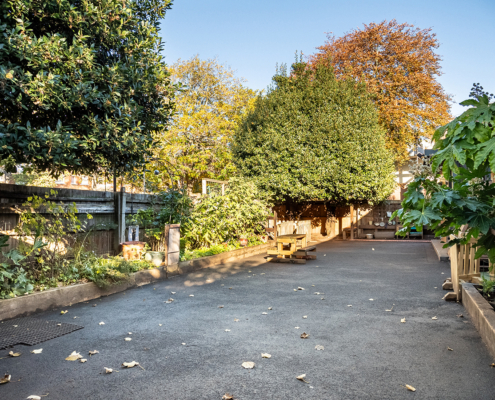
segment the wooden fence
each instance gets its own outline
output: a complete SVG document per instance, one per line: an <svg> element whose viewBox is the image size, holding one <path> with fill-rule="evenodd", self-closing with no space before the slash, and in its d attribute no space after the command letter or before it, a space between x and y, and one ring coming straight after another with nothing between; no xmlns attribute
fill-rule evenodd
<svg viewBox="0 0 495 400"><path fill-rule="evenodd" d="M477 240L472 238L469 243L464 245L460 244L456 244L449 249L449 253L451 264L451 277L453 289L457 297L457 301L461 300L461 295L462 293L460 285L461 281L470 282L475 278L480 277L480 259L475 259L475 254L476 250L474 246ZM450 239L454 239L453 235Z"/></svg>
<svg viewBox="0 0 495 400"><path fill-rule="evenodd" d="M145 209L159 202L158 196L153 195L125 193L125 189L119 192L109 192L67 189L57 189L15 185L11 184L0 184L0 234L10 236L7 249L2 249L5 251L17 246L18 241L22 240L16 234L14 230L19 221L19 210L26 207L22 205L31 197L35 195L43 198L47 195L47 200L66 205L74 203L78 210L77 216L92 231L88 237L88 247L99 255L111 255L119 253L119 244L127 240L125 229L125 217L134 214L140 209ZM139 237L143 239L144 233L141 228ZM87 219L87 214L91 215L93 219ZM56 191L55 195L51 194L52 189Z"/></svg>

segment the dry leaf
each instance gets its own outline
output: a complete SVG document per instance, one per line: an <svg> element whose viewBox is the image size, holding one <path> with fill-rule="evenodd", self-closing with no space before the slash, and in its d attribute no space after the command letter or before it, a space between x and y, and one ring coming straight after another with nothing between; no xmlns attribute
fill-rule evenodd
<svg viewBox="0 0 495 400"><path fill-rule="evenodd" d="M347 305L348 307L352 307L352 305Z"/></svg>
<svg viewBox="0 0 495 400"><path fill-rule="evenodd" d="M132 335L132 332L128 332L129 335Z"/></svg>
<svg viewBox="0 0 495 400"><path fill-rule="evenodd" d="M126 340L124 341L131 341L132 339L128 337L124 339Z"/></svg>
<svg viewBox="0 0 495 400"><path fill-rule="evenodd" d="M262 273L259 275L264 275L266 273Z"/></svg>
<svg viewBox="0 0 495 400"><path fill-rule="evenodd" d="M75 316L72 318L75 319L79 317Z"/></svg>
<svg viewBox="0 0 495 400"><path fill-rule="evenodd" d="M234 288L230 287L229 286L229 290L232 290Z"/></svg>
<svg viewBox="0 0 495 400"><path fill-rule="evenodd" d="M84 363L88 360L86 359L82 358L84 359L80 359L81 364L82 363Z"/></svg>
<svg viewBox="0 0 495 400"><path fill-rule="evenodd" d="M324 346L322 345L318 345L314 347L316 348L314 349L319 350L324 350Z"/></svg>
<svg viewBox="0 0 495 400"><path fill-rule="evenodd" d="M315 287L315 285L312 285L312 287Z"/></svg>
<svg viewBox="0 0 495 400"><path fill-rule="evenodd" d="M453 349L449 347L448 348L447 347L448 351L453 351Z"/></svg>
<svg viewBox="0 0 495 400"><path fill-rule="evenodd" d="M373 301L375 300L371 298L370 300L369 298L369 301Z"/></svg>
<svg viewBox="0 0 495 400"><path fill-rule="evenodd" d="M293 290L297 292L297 289L293 289Z"/></svg>
<svg viewBox="0 0 495 400"><path fill-rule="evenodd" d="M69 310L64 310L66 311L61 311L62 316L63 315L69 312L67 311Z"/></svg>
<svg viewBox="0 0 495 400"><path fill-rule="evenodd" d="M162 326L162 324L159 324L159 326Z"/></svg>
<svg viewBox="0 0 495 400"><path fill-rule="evenodd" d="M265 312L262 312L262 315L267 315L269 313Z"/></svg>
<svg viewBox="0 0 495 400"><path fill-rule="evenodd" d="M295 378L305 383L310 383L305 380L306 374L303 374L298 376Z"/></svg>
<svg viewBox="0 0 495 400"><path fill-rule="evenodd" d="M113 372L113 369L111 368L104 367L105 371L105 373L109 374Z"/></svg>
<svg viewBox="0 0 495 400"><path fill-rule="evenodd" d="M376 249L372 248L372 252L373 251Z"/></svg>
<svg viewBox="0 0 495 400"><path fill-rule="evenodd" d="M188 296L190 297L194 297L194 295L192 294L190 295Z"/></svg>
<svg viewBox="0 0 495 400"><path fill-rule="evenodd" d="M321 298L321 300L325 300L325 298Z"/></svg>
<svg viewBox="0 0 495 400"><path fill-rule="evenodd" d="M305 339L309 338L309 334L308 334L304 332L300 335L301 339Z"/></svg>
<svg viewBox="0 0 495 400"><path fill-rule="evenodd" d="M105 325L105 323L104 322L100 322L99 325Z"/></svg>
<svg viewBox="0 0 495 400"><path fill-rule="evenodd" d="M401 321L401 323L405 323L406 322L406 318L402 318Z"/></svg>
<svg viewBox="0 0 495 400"><path fill-rule="evenodd" d="M93 304L92 307L96 307L97 305L98 304Z"/></svg>
<svg viewBox="0 0 495 400"><path fill-rule="evenodd" d="M26 398L29 400L41 400L41 397L40 396L32 395Z"/></svg>
<svg viewBox="0 0 495 400"><path fill-rule="evenodd" d="M0 384L4 384L10 382L11 378L11 375L5 374L3 378L0 379Z"/></svg>
<svg viewBox="0 0 495 400"><path fill-rule="evenodd" d="M261 353L262 358L271 358L271 355L267 353Z"/></svg>
<svg viewBox="0 0 495 400"><path fill-rule="evenodd" d="M306 319L307 319L307 316L304 316L301 318Z"/></svg>
<svg viewBox="0 0 495 400"><path fill-rule="evenodd" d="M225 332L230 332L232 330L228 329L225 329Z"/></svg>
<svg viewBox="0 0 495 400"><path fill-rule="evenodd" d="M306 290L304 288L300 287L296 288L299 290Z"/></svg>
<svg viewBox="0 0 495 400"><path fill-rule="evenodd" d="M94 355L99 353L99 351L95 350L91 351L89 351L90 356Z"/></svg>
<svg viewBox="0 0 495 400"><path fill-rule="evenodd" d="M182 343L182 345L186 345L186 343Z"/></svg>
<svg viewBox="0 0 495 400"><path fill-rule="evenodd" d="M175 295L177 293L175 292L171 292L172 295Z"/></svg>
<svg viewBox="0 0 495 400"><path fill-rule="evenodd" d="M36 354L41 354L43 349L34 349L36 350L32 350L31 353Z"/></svg>
<svg viewBox="0 0 495 400"><path fill-rule="evenodd" d="M57 326L61 326L61 323L58 323Z"/></svg>
<svg viewBox="0 0 495 400"><path fill-rule="evenodd" d="M128 368L132 368L140 364L137 362L133 361L129 363L125 362L121 365Z"/></svg>
<svg viewBox="0 0 495 400"><path fill-rule="evenodd" d="M236 318L235 317L234 322L239 322L239 320L240 319Z"/></svg>
<svg viewBox="0 0 495 400"><path fill-rule="evenodd" d="M495 368L495 363L493 363L491 364L490 365L491 368Z"/></svg>
<svg viewBox="0 0 495 400"><path fill-rule="evenodd" d="M405 387L410 391L415 392L416 390L415 388L410 385L406 384Z"/></svg>
<svg viewBox="0 0 495 400"><path fill-rule="evenodd" d="M393 305L391 309L388 309L384 311L390 312L393 311L393 307L394 307Z"/></svg>
<svg viewBox="0 0 495 400"><path fill-rule="evenodd" d="M224 308L224 306L222 305L220 306L217 307L219 308Z"/></svg>
<svg viewBox="0 0 495 400"><path fill-rule="evenodd" d="M235 400L233 396L228 393L226 393L222 398L222 400Z"/></svg>
<svg viewBox="0 0 495 400"><path fill-rule="evenodd" d="M295 329L300 329L300 327L295 327Z"/></svg>
<svg viewBox="0 0 495 400"><path fill-rule="evenodd" d="M10 351L9 354L11 357L18 357L22 354L20 353L15 353L12 351Z"/></svg>
<svg viewBox="0 0 495 400"><path fill-rule="evenodd" d="M326 256L326 254L323 255Z"/></svg>
<svg viewBox="0 0 495 400"><path fill-rule="evenodd" d="M83 358L80 354L75 351L73 351L70 356L69 356L64 360L71 361L75 361L79 359Z"/></svg>
<svg viewBox="0 0 495 400"><path fill-rule="evenodd" d="M243 368L247 369L251 369L255 367L255 363L253 362L243 362L242 365Z"/></svg>
<svg viewBox="0 0 495 400"><path fill-rule="evenodd" d="M431 318L433 319L431 320L435 320L439 319L435 316Z"/></svg>
<svg viewBox="0 0 495 400"><path fill-rule="evenodd" d="M463 314L458 314L456 315L458 318L462 318L463 316Z"/></svg>
<svg viewBox="0 0 495 400"><path fill-rule="evenodd" d="M269 307L268 310L272 310L272 307Z"/></svg>

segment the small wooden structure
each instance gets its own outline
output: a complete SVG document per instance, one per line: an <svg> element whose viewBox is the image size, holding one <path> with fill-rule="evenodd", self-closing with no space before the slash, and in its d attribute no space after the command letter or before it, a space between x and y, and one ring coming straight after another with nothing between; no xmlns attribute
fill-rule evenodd
<svg viewBox="0 0 495 400"><path fill-rule="evenodd" d="M272 247L267 250L267 260L272 262L295 263L305 264L307 259L316 259L316 255L308 255L308 251L316 251L316 246L307 246L307 239L306 234L289 234L285 235L281 235L276 238L276 247Z"/></svg>
<svg viewBox="0 0 495 400"><path fill-rule="evenodd" d="M480 259L475 259L475 249L474 244L478 241L473 238L465 245L460 244L456 244L449 249L449 253L451 264L451 277L453 289L457 297L457 301L460 301L462 293L460 285L461 281L468 282L474 282L478 283L478 279L480 276ZM453 235L451 239L455 238Z"/></svg>

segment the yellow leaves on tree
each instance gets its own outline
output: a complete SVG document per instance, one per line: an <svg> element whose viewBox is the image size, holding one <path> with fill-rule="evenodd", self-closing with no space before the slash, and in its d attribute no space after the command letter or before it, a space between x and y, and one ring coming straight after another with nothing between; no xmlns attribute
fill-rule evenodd
<svg viewBox="0 0 495 400"><path fill-rule="evenodd" d="M231 160L231 154L229 146L232 137L241 119L253 105L257 93L243 85L243 80L236 77L231 69L222 65L215 59L202 60L197 56L185 61L180 60L170 67L171 77L175 83L180 82L183 86L176 96L176 114L170 129L157 136L158 146L155 152L155 161L148 166L148 170L159 170L159 175L150 174L149 179L157 181L158 187L161 183L165 186L176 185L192 189L202 178L227 179L233 174L235 168Z"/></svg>
<svg viewBox="0 0 495 400"><path fill-rule="evenodd" d="M441 74L440 57L435 51L439 46L435 34L429 29L421 30L407 23L399 24L394 20L365 25L362 30L355 30L341 37L329 35L327 41L310 60L311 64L323 63L332 65L337 78L353 78L366 83L368 89L374 96L374 100L379 113L380 122L387 131L387 145L394 153L398 162L408 159L408 149L413 145L417 144L421 137L431 137L436 128L447 123L450 119L448 102L449 98L436 78Z"/></svg>

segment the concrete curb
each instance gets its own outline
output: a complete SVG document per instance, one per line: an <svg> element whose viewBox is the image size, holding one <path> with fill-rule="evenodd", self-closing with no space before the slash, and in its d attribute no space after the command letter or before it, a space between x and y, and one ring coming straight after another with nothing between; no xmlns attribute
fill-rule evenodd
<svg viewBox="0 0 495 400"><path fill-rule="evenodd" d="M50 289L42 292L36 292L25 296L8 299L0 300L0 321L13 318L24 316L54 308L70 306L74 304L121 292L133 287L140 286L166 279L170 276L185 274L206 267L223 264L236 260L256 255L264 252L272 245L268 243L251 247L243 248L215 255L182 262L165 267L139 271L130 275L129 280L122 284L110 286L104 289L91 282Z"/></svg>
<svg viewBox="0 0 495 400"><path fill-rule="evenodd" d="M467 310L483 341L487 346L491 355L495 358L495 311L477 290L472 283L462 283L462 303Z"/></svg>

